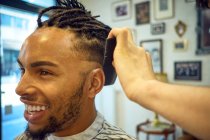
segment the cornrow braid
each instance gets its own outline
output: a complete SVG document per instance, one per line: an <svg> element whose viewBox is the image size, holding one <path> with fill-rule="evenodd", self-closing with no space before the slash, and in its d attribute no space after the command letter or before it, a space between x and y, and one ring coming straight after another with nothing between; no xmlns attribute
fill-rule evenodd
<svg viewBox="0 0 210 140"><path fill-rule="evenodd" d="M80 3L76 1L78 0L70 0L72 1L66 0L61 0L63 1L57 0L58 5L64 6L67 7L76 8L80 9L85 10L85 7Z"/></svg>
<svg viewBox="0 0 210 140"><path fill-rule="evenodd" d="M95 19L99 16L93 16L92 17L91 12L87 11L83 5L75 0L57 0L58 5L47 8L41 11L38 16L37 22L38 24L38 28L47 27L55 27L63 29L68 29L75 32L78 36L78 37L83 38L83 42L85 43L85 37L86 39L86 44L83 44L83 46L86 45L85 52L93 53L95 54L89 54L89 56L97 55L94 57L96 58L89 58L92 60L100 61L100 63L103 63L105 41L111 29L110 27ZM48 13L49 17L47 20L43 21L41 20L42 16L47 13Z"/></svg>
<svg viewBox="0 0 210 140"><path fill-rule="evenodd" d="M66 0L60 1L62 0L57 0L57 2L59 6L53 6L45 9L41 11L39 15L37 20L38 26L38 28L40 28L44 26L49 26L47 27L54 26L55 26L59 28L70 28L74 30L75 29L81 33L85 32L86 34L88 33L90 37L98 37L102 39L108 38L107 37L108 33L111 29L110 27L104 24L97 20L95 19L99 16L92 16L91 13L86 10L83 5L75 0ZM44 13L50 12L51 11L54 13L50 15L49 19L43 22L42 23L41 19ZM78 29L79 27L80 31Z"/></svg>

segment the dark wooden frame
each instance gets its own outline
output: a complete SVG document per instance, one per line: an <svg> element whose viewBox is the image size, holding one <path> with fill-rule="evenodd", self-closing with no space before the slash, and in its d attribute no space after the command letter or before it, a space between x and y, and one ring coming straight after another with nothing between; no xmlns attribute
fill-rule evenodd
<svg viewBox="0 0 210 140"><path fill-rule="evenodd" d="M195 2L197 1L195 0L185 0L186 3Z"/></svg>
<svg viewBox="0 0 210 140"><path fill-rule="evenodd" d="M210 54L210 38L209 40L210 36L210 18L206 15L209 15L210 13L210 9L198 9L197 12L198 17L197 24L197 47L196 54L200 55L205 54Z"/></svg>
<svg viewBox="0 0 210 140"><path fill-rule="evenodd" d="M200 61L183 61L179 62L175 62L174 65L174 79L177 80L190 80L201 81L202 79L202 62Z"/></svg>
<svg viewBox="0 0 210 140"><path fill-rule="evenodd" d="M148 1L144 2L138 3L135 5L135 13L136 25L146 24L150 23L150 2Z"/></svg>

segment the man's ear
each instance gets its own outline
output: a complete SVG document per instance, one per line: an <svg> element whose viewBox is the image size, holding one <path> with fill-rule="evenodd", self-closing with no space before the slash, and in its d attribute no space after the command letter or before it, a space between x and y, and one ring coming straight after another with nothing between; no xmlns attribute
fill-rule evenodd
<svg viewBox="0 0 210 140"><path fill-rule="evenodd" d="M100 92L104 85L105 79L104 73L102 69L103 68L99 68L92 70L88 75L88 77L86 79L86 87L85 89L88 94L88 97L93 98L94 98L96 94Z"/></svg>

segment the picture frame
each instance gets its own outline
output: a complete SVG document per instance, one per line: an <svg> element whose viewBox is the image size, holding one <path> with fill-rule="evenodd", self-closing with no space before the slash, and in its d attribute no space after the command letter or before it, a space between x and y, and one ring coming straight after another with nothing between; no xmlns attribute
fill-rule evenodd
<svg viewBox="0 0 210 140"><path fill-rule="evenodd" d="M150 23L150 2L148 1L145 2L137 3L135 6L136 24L137 25L146 24Z"/></svg>
<svg viewBox="0 0 210 140"><path fill-rule="evenodd" d="M165 32L165 23L164 22L162 23L151 24L151 34L154 35L164 34Z"/></svg>
<svg viewBox="0 0 210 140"><path fill-rule="evenodd" d="M186 3L195 2L197 1L195 0L185 0Z"/></svg>
<svg viewBox="0 0 210 140"><path fill-rule="evenodd" d="M210 22L209 17L210 13L210 9L206 8L204 9L198 9L197 13L198 17L197 24L197 48L196 53L197 55L201 55L210 54L210 39L209 41L210 35L210 31L209 33L210 26Z"/></svg>
<svg viewBox="0 0 210 140"><path fill-rule="evenodd" d="M174 0L155 0L153 1L154 5L154 15L156 20L166 19L174 17Z"/></svg>
<svg viewBox="0 0 210 140"><path fill-rule="evenodd" d="M153 40L144 40L140 42L140 46L144 48L144 49L150 53L152 61L153 69L155 73L162 73L163 71L163 64L162 60L163 62L162 53L162 45L163 47L162 39L155 39Z"/></svg>
<svg viewBox="0 0 210 140"><path fill-rule="evenodd" d="M177 51L186 51L188 47L188 40L180 40L182 41L178 41L174 42L174 50Z"/></svg>
<svg viewBox="0 0 210 140"><path fill-rule="evenodd" d="M122 0L124 1L119 1L112 3L111 9L112 13L112 20L115 21L129 19L131 16L131 5L130 0Z"/></svg>
<svg viewBox="0 0 210 140"><path fill-rule="evenodd" d="M179 20L176 24L175 27L174 27L176 32L179 37L181 37L185 34L187 30L187 26L183 21Z"/></svg>
<svg viewBox="0 0 210 140"><path fill-rule="evenodd" d="M177 80L190 80L201 81L202 79L202 62L200 61L183 61L179 62L175 62L174 65L174 79Z"/></svg>

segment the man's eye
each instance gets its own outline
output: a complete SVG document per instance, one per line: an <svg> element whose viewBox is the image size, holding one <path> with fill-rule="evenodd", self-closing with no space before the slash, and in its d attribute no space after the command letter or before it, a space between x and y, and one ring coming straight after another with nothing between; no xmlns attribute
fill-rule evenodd
<svg viewBox="0 0 210 140"><path fill-rule="evenodd" d="M23 68L19 68L20 72L21 72L21 76L25 73L25 69Z"/></svg>
<svg viewBox="0 0 210 140"><path fill-rule="evenodd" d="M41 70L40 75L51 75L51 73L47 71L43 70Z"/></svg>

